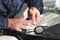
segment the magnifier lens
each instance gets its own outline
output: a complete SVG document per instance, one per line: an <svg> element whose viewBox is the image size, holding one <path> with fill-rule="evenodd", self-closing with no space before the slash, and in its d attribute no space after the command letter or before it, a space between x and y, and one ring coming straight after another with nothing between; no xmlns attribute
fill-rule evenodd
<svg viewBox="0 0 60 40"><path fill-rule="evenodd" d="M34 32L37 34L39 34L43 32L44 30L45 29L41 26L37 26L36 28L35 26Z"/></svg>

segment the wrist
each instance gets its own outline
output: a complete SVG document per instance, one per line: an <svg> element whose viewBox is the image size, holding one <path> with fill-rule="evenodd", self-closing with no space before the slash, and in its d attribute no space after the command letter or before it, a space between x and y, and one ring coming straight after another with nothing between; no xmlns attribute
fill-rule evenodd
<svg viewBox="0 0 60 40"><path fill-rule="evenodd" d="M8 19L8 28L12 27L11 26L11 21L12 23L11 19Z"/></svg>

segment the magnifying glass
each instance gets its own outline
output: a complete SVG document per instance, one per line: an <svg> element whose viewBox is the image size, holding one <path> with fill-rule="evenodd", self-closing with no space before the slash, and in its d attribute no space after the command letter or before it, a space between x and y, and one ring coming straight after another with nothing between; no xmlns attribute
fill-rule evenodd
<svg viewBox="0 0 60 40"><path fill-rule="evenodd" d="M36 34L40 34L44 32L46 30L47 26L39 26L35 27L34 31Z"/></svg>

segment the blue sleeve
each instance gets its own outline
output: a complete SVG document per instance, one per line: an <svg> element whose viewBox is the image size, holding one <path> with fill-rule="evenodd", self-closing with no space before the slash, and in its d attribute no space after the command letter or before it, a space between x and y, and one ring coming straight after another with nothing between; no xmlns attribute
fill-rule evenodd
<svg viewBox="0 0 60 40"><path fill-rule="evenodd" d="M8 19L6 18L5 17L7 17L5 16L7 11L8 11L3 7L3 5L2 5L2 1L0 0L0 29L7 29L8 26ZM5 17L4 16L5 16Z"/></svg>
<svg viewBox="0 0 60 40"><path fill-rule="evenodd" d="M42 14L43 8L43 0L29 0L31 1L27 0L26 3L27 3L29 7L36 7Z"/></svg>
<svg viewBox="0 0 60 40"><path fill-rule="evenodd" d="M8 22L7 18L0 18L0 29L7 29L8 27Z"/></svg>
<svg viewBox="0 0 60 40"><path fill-rule="evenodd" d="M0 13L1 11L0 15L1 14L5 17L9 17L7 18L11 17L14 17L20 10L22 6L24 1L22 0L0 0Z"/></svg>

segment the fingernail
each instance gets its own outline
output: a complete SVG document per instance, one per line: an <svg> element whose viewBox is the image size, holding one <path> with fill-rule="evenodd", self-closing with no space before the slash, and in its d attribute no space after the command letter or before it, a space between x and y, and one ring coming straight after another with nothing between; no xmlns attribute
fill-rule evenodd
<svg viewBox="0 0 60 40"><path fill-rule="evenodd" d="M26 29L26 27L22 28L25 29Z"/></svg>
<svg viewBox="0 0 60 40"><path fill-rule="evenodd" d="M19 31L22 32L22 30Z"/></svg>

